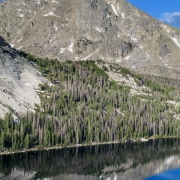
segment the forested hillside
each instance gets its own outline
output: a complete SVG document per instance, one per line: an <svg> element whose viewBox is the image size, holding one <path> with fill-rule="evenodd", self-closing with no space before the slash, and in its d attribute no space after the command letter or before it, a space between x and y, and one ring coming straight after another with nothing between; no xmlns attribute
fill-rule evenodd
<svg viewBox="0 0 180 180"><path fill-rule="evenodd" d="M160 85L157 84L158 80L148 80L146 76L145 78L115 64L110 64L100 61L72 61L60 62L56 60L43 59L37 58L31 55L21 52L20 54L30 60L33 64L39 68L38 76L44 76L49 79L51 83L40 84L38 92L41 99L41 106L36 105L36 113L28 112L15 121L11 114L7 114L4 118L0 120L0 149L8 148L10 150L16 150L25 149L37 147L63 146L86 143L87 144L105 142L120 141L132 139L137 139L143 137L160 136L179 136L180 129L179 120L180 107L177 101L179 101L179 91L177 86L169 85L165 80L161 81ZM139 89L141 89L141 93L132 93L133 87L127 85L127 82L123 81L119 82L114 80L108 75L112 72L117 75L119 74L129 80L133 78Z"/></svg>

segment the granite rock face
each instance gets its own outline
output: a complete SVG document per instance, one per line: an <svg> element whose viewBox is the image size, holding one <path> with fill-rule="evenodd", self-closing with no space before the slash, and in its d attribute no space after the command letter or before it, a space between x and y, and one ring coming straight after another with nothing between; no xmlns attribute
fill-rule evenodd
<svg viewBox="0 0 180 180"><path fill-rule="evenodd" d="M38 83L42 83L47 80L46 79L37 75L38 74L36 68L30 63L25 59L19 56L15 49L11 48L9 44L6 43L2 37L0 37L0 118L4 117L5 113L9 111L9 107L12 109L13 115L16 119L20 114L26 113L29 109L29 111L33 111L34 109L34 103L39 104L40 102L39 96L37 95L36 88L38 88Z"/></svg>
<svg viewBox="0 0 180 180"><path fill-rule="evenodd" d="M178 77L180 68L180 31L162 23L156 20L134 7L125 0L12 0L8 0L0 5L0 21L2 25L0 28L0 34L15 48L43 57L55 58L61 61L69 59L74 60L102 59L108 61L120 63L125 66L138 72L166 76Z"/></svg>

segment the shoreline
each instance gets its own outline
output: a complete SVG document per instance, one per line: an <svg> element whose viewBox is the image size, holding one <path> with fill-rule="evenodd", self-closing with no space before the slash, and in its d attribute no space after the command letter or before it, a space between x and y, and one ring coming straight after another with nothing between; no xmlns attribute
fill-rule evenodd
<svg viewBox="0 0 180 180"><path fill-rule="evenodd" d="M147 138L135 139L125 140L119 141L103 142L96 143L96 142L91 143L87 144L77 144L65 146L54 146L45 148L41 147L43 148L37 148L37 147L25 150L21 150L11 151L0 152L0 156L6 155L17 154L33 152L47 151L54 150L59 150L69 148L87 147L92 146L102 145L119 144L137 143L141 143L148 142L151 140L163 139L167 139L180 138L180 137L176 136L172 137L174 136L168 136L166 137L150 137L146 139Z"/></svg>

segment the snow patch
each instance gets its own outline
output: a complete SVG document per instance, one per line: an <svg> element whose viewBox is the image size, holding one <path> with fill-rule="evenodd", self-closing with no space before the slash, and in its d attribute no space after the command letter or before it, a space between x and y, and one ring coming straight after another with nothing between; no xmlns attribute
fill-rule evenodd
<svg viewBox="0 0 180 180"><path fill-rule="evenodd" d="M63 54L66 49L67 48L61 48L60 50L60 54Z"/></svg>
<svg viewBox="0 0 180 180"><path fill-rule="evenodd" d="M18 40L17 43L21 41L22 39L22 38Z"/></svg>
<svg viewBox="0 0 180 180"><path fill-rule="evenodd" d="M146 57L149 58L150 58L149 54L147 53L145 53Z"/></svg>
<svg viewBox="0 0 180 180"><path fill-rule="evenodd" d="M103 30L103 29L99 27L95 27L96 30L101 33Z"/></svg>
<svg viewBox="0 0 180 180"><path fill-rule="evenodd" d="M118 62L119 62L119 63L123 60L119 59L115 61Z"/></svg>
<svg viewBox="0 0 180 180"><path fill-rule="evenodd" d="M55 24L54 26L55 30L58 30L58 28Z"/></svg>
<svg viewBox="0 0 180 180"><path fill-rule="evenodd" d="M37 0L37 2L40 6L41 1L39 0Z"/></svg>
<svg viewBox="0 0 180 180"><path fill-rule="evenodd" d="M131 37L131 40L135 42L139 41L135 38Z"/></svg>
<svg viewBox="0 0 180 180"><path fill-rule="evenodd" d="M121 13L122 18L124 19L125 18L125 14L123 13Z"/></svg>
<svg viewBox="0 0 180 180"><path fill-rule="evenodd" d="M172 69L172 67L168 66L168 64L163 65L167 68Z"/></svg>
<svg viewBox="0 0 180 180"><path fill-rule="evenodd" d="M111 5L113 10L117 17L118 16L119 16L114 5L112 3Z"/></svg>
<svg viewBox="0 0 180 180"><path fill-rule="evenodd" d="M15 44L10 44L11 47L14 48Z"/></svg>
<svg viewBox="0 0 180 180"><path fill-rule="evenodd" d="M72 54L73 52L73 47L74 45L72 41L69 47L68 48L68 52L69 50Z"/></svg>
<svg viewBox="0 0 180 180"><path fill-rule="evenodd" d="M107 18L109 18L110 17L107 13Z"/></svg>
<svg viewBox="0 0 180 180"><path fill-rule="evenodd" d="M31 85L32 84L27 83L24 84L32 88L34 87Z"/></svg>
<svg viewBox="0 0 180 180"><path fill-rule="evenodd" d="M14 42L17 38L17 37L13 39L12 43L14 43Z"/></svg>
<svg viewBox="0 0 180 180"><path fill-rule="evenodd" d="M173 41L175 42L178 47L180 47L180 44L177 39L172 37Z"/></svg>
<svg viewBox="0 0 180 180"><path fill-rule="evenodd" d="M99 55L101 59L104 59L104 57L103 57L100 55Z"/></svg>
<svg viewBox="0 0 180 180"><path fill-rule="evenodd" d="M22 48L24 46L21 46L17 48L18 50Z"/></svg>
<svg viewBox="0 0 180 180"><path fill-rule="evenodd" d="M130 60L128 59L132 56L128 56L123 59L128 60Z"/></svg>
<svg viewBox="0 0 180 180"><path fill-rule="evenodd" d="M49 40L49 44L50 43L57 38L55 36L53 37Z"/></svg>
<svg viewBox="0 0 180 180"><path fill-rule="evenodd" d="M21 14L20 13L19 17L23 17L25 15Z"/></svg>
<svg viewBox="0 0 180 180"><path fill-rule="evenodd" d="M141 46L140 45L140 49L143 49L145 47Z"/></svg>
<svg viewBox="0 0 180 180"><path fill-rule="evenodd" d="M52 12L49 12L48 14L42 15L45 16L57 16L53 13L55 12L50 11Z"/></svg>
<svg viewBox="0 0 180 180"><path fill-rule="evenodd" d="M58 3L58 4L60 3L54 0L51 2L54 3Z"/></svg>

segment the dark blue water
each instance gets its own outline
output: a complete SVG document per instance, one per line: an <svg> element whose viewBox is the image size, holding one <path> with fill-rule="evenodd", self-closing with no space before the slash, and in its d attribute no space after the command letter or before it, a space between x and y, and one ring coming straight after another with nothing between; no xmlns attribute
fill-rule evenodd
<svg viewBox="0 0 180 180"><path fill-rule="evenodd" d="M0 156L0 179L5 180L31 180L29 179L38 180L77 180L141 180L152 177L146 180L162 180L163 174L158 174L171 169L180 168L180 139L164 139L162 140L153 140L148 142L142 143L119 144L113 145L104 145L84 147L64 149L58 150L35 152L7 155ZM179 177L179 170L165 172L166 180L172 180L167 178L167 174L171 174L170 178L174 179ZM158 176L153 176L155 174Z"/></svg>
<svg viewBox="0 0 180 180"><path fill-rule="evenodd" d="M176 169L173 169L165 171L156 175L151 176L151 177L144 179L147 180L180 180L180 168Z"/></svg>

